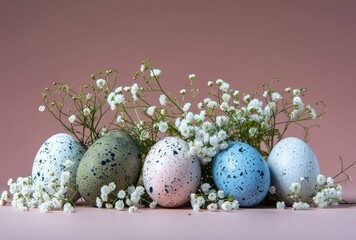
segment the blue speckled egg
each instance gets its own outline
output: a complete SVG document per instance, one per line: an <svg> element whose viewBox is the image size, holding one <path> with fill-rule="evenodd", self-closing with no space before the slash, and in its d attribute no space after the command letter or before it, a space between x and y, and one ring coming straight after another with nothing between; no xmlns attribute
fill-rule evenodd
<svg viewBox="0 0 356 240"><path fill-rule="evenodd" d="M189 154L189 146L185 141L176 137L166 137L155 144L150 150L146 157L142 173L144 185L150 197L161 206L166 207L178 207L188 202L190 198L190 194L196 192L200 183L201 177L201 170L200 163L196 156Z"/></svg>
<svg viewBox="0 0 356 240"><path fill-rule="evenodd" d="M239 202L241 207L250 207L258 204L264 199L268 192L270 185L270 173L266 162L259 152L248 144L240 142L231 142L226 150L220 152L214 159L212 169L213 180L217 188L223 190L228 195L233 195Z"/></svg>
<svg viewBox="0 0 356 240"><path fill-rule="evenodd" d="M313 151L309 145L302 140L294 137L290 137L283 139L276 144L272 150L268 158L268 164L271 174L272 185L276 187L277 194L282 197L289 193L289 188L292 183L299 182L301 177L305 179L302 184L302 193L304 201L309 200L312 195L313 195L316 182L316 178L319 173L319 166L318 161ZM286 199L287 203L291 204L290 200Z"/></svg>
<svg viewBox="0 0 356 240"><path fill-rule="evenodd" d="M61 173L68 170L70 173L70 179L69 184L74 188L76 185L76 174L80 160L85 152L85 150L79 142L75 138L70 135L64 133L60 133L52 136L42 144L36 155L33 163L32 172L32 177L35 182L40 181L44 183L44 186L48 186L50 181L55 180L58 185L60 183L60 179ZM79 198L79 194L74 194L72 191L67 194L75 201ZM65 167L65 162L70 159L74 164L68 168Z"/></svg>
<svg viewBox="0 0 356 240"><path fill-rule="evenodd" d="M81 195L86 201L92 205L96 205L96 197L100 197L100 191L102 186L114 182L116 186L115 192L117 192L122 189L126 190L128 186L137 184L140 175L142 162L138 144L135 141L131 136L124 132L120 131L116 131L107 133L96 141L90 146L80 162L77 173L77 186Z"/></svg>

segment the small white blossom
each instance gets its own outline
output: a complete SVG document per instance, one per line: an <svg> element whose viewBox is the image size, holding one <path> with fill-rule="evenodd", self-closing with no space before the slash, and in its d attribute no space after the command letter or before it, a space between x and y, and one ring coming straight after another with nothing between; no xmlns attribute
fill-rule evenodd
<svg viewBox="0 0 356 240"><path fill-rule="evenodd" d="M290 192L293 193L299 193L301 189L301 187L300 183L292 183L289 189Z"/></svg>
<svg viewBox="0 0 356 240"><path fill-rule="evenodd" d="M295 96L293 99L293 104L296 108L297 110L302 111L304 107L303 101L302 100L299 96Z"/></svg>
<svg viewBox="0 0 356 240"><path fill-rule="evenodd" d="M181 95L185 95L186 93L186 89L181 89L180 92Z"/></svg>
<svg viewBox="0 0 356 240"><path fill-rule="evenodd" d="M224 91L222 92L227 92L230 86L228 83L224 82L220 85L219 89L220 87L220 90Z"/></svg>
<svg viewBox="0 0 356 240"><path fill-rule="evenodd" d="M124 209L125 205L123 201L121 200L117 200L119 201L116 201L114 206L116 210L120 211Z"/></svg>
<svg viewBox="0 0 356 240"><path fill-rule="evenodd" d="M122 115L119 115L116 120L117 120L117 123L124 123L125 121Z"/></svg>
<svg viewBox="0 0 356 240"><path fill-rule="evenodd" d="M102 89L106 83L106 80L102 79L98 79L96 82L97 85L99 89Z"/></svg>
<svg viewBox="0 0 356 240"><path fill-rule="evenodd" d="M190 74L189 77L190 80L192 81L196 79L196 75L194 74Z"/></svg>
<svg viewBox="0 0 356 240"><path fill-rule="evenodd" d="M218 190L217 195L220 199L223 199L225 196L225 194L223 190Z"/></svg>
<svg viewBox="0 0 356 240"><path fill-rule="evenodd" d="M150 70L150 77L152 78L156 77L158 79L161 75L161 70L157 69L152 69L154 70Z"/></svg>
<svg viewBox="0 0 356 240"><path fill-rule="evenodd" d="M136 83L132 85L130 89L133 99L135 102L139 99L138 97L138 93L139 87L137 83Z"/></svg>
<svg viewBox="0 0 356 240"><path fill-rule="evenodd" d="M8 178L7 185L9 186L13 184L14 182L14 181L11 177L9 180Z"/></svg>
<svg viewBox="0 0 356 240"><path fill-rule="evenodd" d="M278 201L276 204L276 208L282 210L283 208L284 210L286 206L284 201Z"/></svg>
<svg viewBox="0 0 356 240"><path fill-rule="evenodd" d="M147 113L149 116L153 116L156 108L156 106L152 106L147 109Z"/></svg>
<svg viewBox="0 0 356 240"><path fill-rule="evenodd" d="M86 100L90 100L92 98L92 94L90 93L89 92L86 96Z"/></svg>
<svg viewBox="0 0 356 240"><path fill-rule="evenodd" d="M135 213L136 212L138 208L135 206L130 206L128 210L130 214L131 213Z"/></svg>
<svg viewBox="0 0 356 240"><path fill-rule="evenodd" d="M157 204L157 202L153 201L149 204L150 209L151 208L152 209L156 208Z"/></svg>
<svg viewBox="0 0 356 240"><path fill-rule="evenodd" d="M332 177L328 177L326 181L327 181L328 187L333 187L334 185L334 181Z"/></svg>
<svg viewBox="0 0 356 240"><path fill-rule="evenodd" d="M70 175L69 171L64 171L66 172L62 172L60 176L60 185L63 186L68 184L70 179Z"/></svg>
<svg viewBox="0 0 356 240"><path fill-rule="evenodd" d="M65 203L67 204L64 204L63 209L64 213L67 213L68 214L73 212L74 210L73 206L69 203Z"/></svg>
<svg viewBox="0 0 356 240"><path fill-rule="evenodd" d="M204 194L208 192L211 188L211 185L208 183L203 183L203 185L202 183L200 187Z"/></svg>
<svg viewBox="0 0 356 240"><path fill-rule="evenodd" d="M168 123L164 121L160 121L158 124L159 131L163 133L165 133L168 129L169 128Z"/></svg>
<svg viewBox="0 0 356 240"><path fill-rule="evenodd" d="M164 94L160 95L159 100L160 104L163 106L165 106L167 103L167 99L166 95L162 95Z"/></svg>
<svg viewBox="0 0 356 240"><path fill-rule="evenodd" d="M40 213L48 213L50 211L51 207L51 203L49 202L44 202L42 203L38 206Z"/></svg>
<svg viewBox="0 0 356 240"><path fill-rule="evenodd" d="M305 210L309 209L310 205L306 203L300 202L294 202L292 206L294 210Z"/></svg>
<svg viewBox="0 0 356 240"><path fill-rule="evenodd" d="M63 166L67 169L71 168L74 164L75 163L71 160L67 159L64 163Z"/></svg>
<svg viewBox="0 0 356 240"><path fill-rule="evenodd" d="M197 204L195 204L192 206L193 210L193 211L198 212L199 212L200 208L201 207Z"/></svg>
<svg viewBox="0 0 356 240"><path fill-rule="evenodd" d="M105 208L110 209L114 208L112 207L114 206L110 203L106 203L105 206Z"/></svg>
<svg viewBox="0 0 356 240"><path fill-rule="evenodd" d="M230 95L225 93L226 94L223 94L222 98L224 102L229 102L231 98L231 96Z"/></svg>
<svg viewBox="0 0 356 240"><path fill-rule="evenodd" d="M143 64L141 64L140 71L143 72L146 70L146 66Z"/></svg>
<svg viewBox="0 0 356 240"><path fill-rule="evenodd" d="M88 108L84 108L83 110L83 114L84 116L88 116L90 113L90 109Z"/></svg>
<svg viewBox="0 0 356 240"><path fill-rule="evenodd" d="M287 89L286 87L284 91L288 93L291 92L291 88L289 87L287 87Z"/></svg>
<svg viewBox="0 0 356 240"><path fill-rule="evenodd" d="M269 191L269 193L273 195L274 194L276 194L276 190L275 186L270 186Z"/></svg>
<svg viewBox="0 0 356 240"><path fill-rule="evenodd" d="M238 200L234 199L236 200L232 200L234 201L231 203L233 209L235 210L239 209L240 206Z"/></svg>
<svg viewBox="0 0 356 240"><path fill-rule="evenodd" d="M215 192L210 192L212 193L209 193L208 197L209 201L215 201L217 197L217 196Z"/></svg>
<svg viewBox="0 0 356 240"><path fill-rule="evenodd" d="M300 93L301 92L300 89L294 89L293 92L293 96L298 96Z"/></svg>
<svg viewBox="0 0 356 240"><path fill-rule="evenodd" d="M102 208L103 206L103 202L101 198L97 197L96 200L96 205L98 208Z"/></svg>
<svg viewBox="0 0 356 240"><path fill-rule="evenodd" d="M40 112L44 112L46 108L45 107L44 105L40 105L42 106L38 106L40 107L38 108Z"/></svg>
<svg viewBox="0 0 356 240"><path fill-rule="evenodd" d="M120 190L117 194L117 197L120 199L124 199L126 195L126 192L124 190Z"/></svg>
<svg viewBox="0 0 356 240"><path fill-rule="evenodd" d="M229 201L225 201L221 206L221 207L224 211L228 211L227 212L232 210L232 205Z"/></svg>
<svg viewBox="0 0 356 240"><path fill-rule="evenodd" d="M207 87L212 87L213 86L213 82L212 81L208 81L207 85L209 86Z"/></svg>
<svg viewBox="0 0 356 240"><path fill-rule="evenodd" d="M217 210L218 209L218 205L214 203L212 203L207 206L208 211L213 212Z"/></svg>
<svg viewBox="0 0 356 240"><path fill-rule="evenodd" d="M76 116L75 115L71 115L68 119L71 124L73 124L75 121L76 120Z"/></svg>
<svg viewBox="0 0 356 240"><path fill-rule="evenodd" d="M132 185L128 187L127 191L128 195L130 195L136 190L135 186L132 186Z"/></svg>
<svg viewBox="0 0 356 240"><path fill-rule="evenodd" d="M273 92L271 97L273 102L277 102L283 99L283 97L281 96L282 95L276 92Z"/></svg>
<svg viewBox="0 0 356 240"><path fill-rule="evenodd" d="M248 103L250 100L250 96L251 95L248 94L244 95L243 99L245 103Z"/></svg>
<svg viewBox="0 0 356 240"><path fill-rule="evenodd" d="M183 111L186 112L191 108L191 103L186 103L183 107Z"/></svg>

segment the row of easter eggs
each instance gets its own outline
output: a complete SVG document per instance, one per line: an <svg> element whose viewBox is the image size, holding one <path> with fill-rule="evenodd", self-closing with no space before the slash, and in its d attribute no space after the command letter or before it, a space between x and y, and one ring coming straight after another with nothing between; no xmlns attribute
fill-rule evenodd
<svg viewBox="0 0 356 240"><path fill-rule="evenodd" d="M57 134L48 139L40 148L33 163L32 176L35 181L40 181L47 183L54 177L59 181L60 176L63 171L67 170L64 163L68 160L74 161L74 165L69 168L71 175L70 185L77 187L81 196L90 204L95 205L96 197L100 195L101 186L114 182L117 186L116 190L125 189L130 185L136 185L141 173L142 162L138 145L130 136L125 133L117 131L108 133L99 139L85 151L78 141L68 134ZM304 195L311 196L314 189L315 179L319 172L318 162L311 148L304 142L297 138L287 138L280 141L271 152L267 163L257 151L249 145L241 142L231 142L226 150L219 153L213 161L212 173L214 182L217 188L222 190L228 195L232 195L239 200L240 206L247 207L256 205L264 199L268 192L270 185L274 185L282 196L288 193L290 185L294 182L298 182L301 177L305 178L302 191ZM147 192L153 200L163 207L178 207L188 202L191 193L196 192L200 184L201 178L201 168L198 158L189 154L189 146L185 141L176 137L166 137L155 144L147 154L142 171L143 182ZM79 194L72 196L74 201L79 198Z"/></svg>

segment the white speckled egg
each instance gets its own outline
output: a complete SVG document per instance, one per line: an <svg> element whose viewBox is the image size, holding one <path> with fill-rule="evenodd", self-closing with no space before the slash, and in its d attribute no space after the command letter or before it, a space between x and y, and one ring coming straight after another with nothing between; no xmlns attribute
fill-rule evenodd
<svg viewBox="0 0 356 240"><path fill-rule="evenodd" d="M319 173L319 166L318 161L313 151L309 145L300 139L292 137L288 137L277 143L270 153L268 160L268 164L271 175L271 185L275 186L278 194L282 197L289 193L289 188L292 183L296 182L300 182L301 177L305 178L302 184L302 193L304 197L303 201L309 199L313 194L317 176Z"/></svg>
<svg viewBox="0 0 356 240"><path fill-rule="evenodd" d="M197 157L189 154L189 146L185 141L176 137L166 137L155 144L151 149L147 155L142 172L144 185L150 197L161 206L166 207L178 207L188 202L190 198L190 194L196 191L200 183L201 175L201 170L200 163Z"/></svg>
<svg viewBox="0 0 356 240"><path fill-rule="evenodd" d="M32 177L34 181L39 181L43 182L46 187L52 179L55 179L58 185L60 183L60 179L61 173L68 170L70 173L70 180L69 182L72 187L76 187L76 174L79 163L81 159L85 152L85 150L79 142L75 138L70 135L63 133L58 134L54 135L44 142L38 151L35 157L33 164L32 173ZM75 201L79 198L79 194L75 194L74 195L72 191L68 196ZM65 162L70 159L74 164L68 168L65 167Z"/></svg>

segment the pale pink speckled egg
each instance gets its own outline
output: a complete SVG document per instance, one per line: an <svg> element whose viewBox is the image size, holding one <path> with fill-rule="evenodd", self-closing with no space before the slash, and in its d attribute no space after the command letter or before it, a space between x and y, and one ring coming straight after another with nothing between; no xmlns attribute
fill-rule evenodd
<svg viewBox="0 0 356 240"><path fill-rule="evenodd" d="M201 175L201 168L198 158L189 154L189 146L185 141L176 137L166 137L155 144L148 153L143 168L143 180L146 190L151 198L161 206L166 207L178 207L188 202L190 198L190 194L196 191L200 183Z"/></svg>

